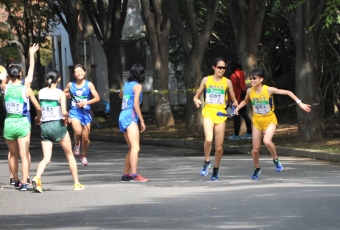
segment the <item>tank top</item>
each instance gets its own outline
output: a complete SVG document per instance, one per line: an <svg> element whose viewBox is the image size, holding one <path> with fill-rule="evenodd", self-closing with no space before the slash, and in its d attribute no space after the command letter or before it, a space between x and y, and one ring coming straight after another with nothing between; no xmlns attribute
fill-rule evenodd
<svg viewBox="0 0 340 230"><path fill-rule="evenodd" d="M132 82L127 82L124 84L123 91L122 105L121 108L123 110L134 108L134 99L135 95L133 91L134 86L138 84L136 81L130 81ZM142 101L142 93L140 94L139 103L143 102Z"/></svg>
<svg viewBox="0 0 340 230"><path fill-rule="evenodd" d="M82 87L78 88L76 84L76 82L72 82L71 85L70 89L70 93L74 95L74 96L78 102L82 102L89 101L90 99L91 92L88 85L89 85L89 81L85 80L85 84ZM77 102L74 102L72 99L71 104L71 109L80 109L76 105ZM84 104L83 109L88 110L90 110L90 105L85 105Z"/></svg>
<svg viewBox="0 0 340 230"><path fill-rule="evenodd" d="M40 90L39 95L39 101L41 108L42 113L41 120L43 122L51 121L55 120L59 120L63 119L63 116L61 110L60 102L59 98L62 91L61 90L56 88L52 90L51 90L47 88L44 88Z"/></svg>
<svg viewBox="0 0 340 230"><path fill-rule="evenodd" d="M6 117L15 118L23 117L27 117L27 116L29 112L29 99L26 95L26 86L22 85L14 85L11 83L9 83L6 88L4 95L5 106L7 114Z"/></svg>
<svg viewBox="0 0 340 230"><path fill-rule="evenodd" d="M212 108L224 109L226 108L227 94L228 90L227 79L226 77L222 77L218 82L214 81L213 76L213 75L209 76L208 75L207 81L205 87L205 107Z"/></svg>
<svg viewBox="0 0 340 230"><path fill-rule="evenodd" d="M268 91L268 87L267 85L263 85L262 88L262 90L260 94L257 94L254 87L251 88L250 97L253 109L254 116L255 115L268 115L272 114L274 110L274 106L273 97L269 95Z"/></svg>

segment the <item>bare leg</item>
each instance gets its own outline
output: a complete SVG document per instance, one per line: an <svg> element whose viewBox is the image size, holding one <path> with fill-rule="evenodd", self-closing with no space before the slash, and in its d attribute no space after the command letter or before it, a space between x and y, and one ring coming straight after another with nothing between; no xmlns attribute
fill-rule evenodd
<svg viewBox="0 0 340 230"><path fill-rule="evenodd" d="M22 178L22 183L26 184L29 173L30 166L28 165L30 164L29 159L29 151L30 139L30 135L27 135L26 137L20 138L17 139L19 148L19 152L21 160L22 166L22 174L23 180Z"/></svg>
<svg viewBox="0 0 340 230"><path fill-rule="evenodd" d="M47 165L50 164L52 153L53 143L49 141L41 141L42 148L43 154L43 159L39 164L37 170L36 176L40 179Z"/></svg>
<svg viewBox="0 0 340 230"><path fill-rule="evenodd" d="M68 161L70 170L74 180L74 184L78 184L79 182L78 177L77 164L74 156L72 152L72 149L71 140L68 132L67 132L64 138L59 141L59 142L65 153L66 158Z"/></svg>
<svg viewBox="0 0 340 230"><path fill-rule="evenodd" d="M90 136L91 123L88 123L88 124L82 127L82 157L86 157L87 155L88 150L90 143L89 134Z"/></svg>
<svg viewBox="0 0 340 230"><path fill-rule="evenodd" d="M252 156L255 168L259 168L260 166L259 162L260 152L261 141L263 133L263 131L258 129L257 127L253 126L252 133L252 142L253 146L252 149Z"/></svg>
<svg viewBox="0 0 340 230"><path fill-rule="evenodd" d="M205 118L203 119L203 123L205 138L204 145L205 161L210 161L210 157L212 145L213 138L214 126L213 121L212 123L211 119Z"/></svg>
<svg viewBox="0 0 340 230"><path fill-rule="evenodd" d="M20 180L18 176L18 162L19 152L19 148L17 140L10 140L6 139L6 142L8 147L10 151L9 152L9 162L10 170L13 174L13 177L15 181L19 181Z"/></svg>
<svg viewBox="0 0 340 230"><path fill-rule="evenodd" d="M137 124L133 122L132 122L130 126L127 129L126 135L128 140L128 143L130 143L129 150L129 154L128 152L130 162L131 174L137 174L138 157L139 149L140 151L139 139L140 135L139 134L139 129ZM125 173L125 168L124 171Z"/></svg>
<svg viewBox="0 0 340 230"><path fill-rule="evenodd" d="M223 155L223 146L225 130L226 123L224 122L217 125L216 124L214 128L215 132L215 165L214 163L215 168L218 168L222 157Z"/></svg>
<svg viewBox="0 0 340 230"><path fill-rule="evenodd" d="M276 160L278 158L277 155L276 148L273 142L272 143L272 139L275 133L277 125L275 124L270 124L267 128L264 136L263 141L268 150L272 156L273 160Z"/></svg>

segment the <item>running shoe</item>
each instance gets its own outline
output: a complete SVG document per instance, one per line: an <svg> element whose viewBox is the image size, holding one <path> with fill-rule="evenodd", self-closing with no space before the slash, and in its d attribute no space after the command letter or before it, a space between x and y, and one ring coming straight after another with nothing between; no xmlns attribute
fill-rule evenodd
<svg viewBox="0 0 340 230"><path fill-rule="evenodd" d="M130 177L129 180L131 182L146 182L150 180L147 178L142 177L141 175L138 175L134 177Z"/></svg>
<svg viewBox="0 0 340 230"><path fill-rule="evenodd" d="M239 140L240 138L240 136L236 136L234 133L233 135L228 137L228 140L232 140L230 141L235 140Z"/></svg>
<svg viewBox="0 0 340 230"><path fill-rule="evenodd" d="M80 156L80 143L81 145L80 141L78 145L75 144L73 150L74 155L76 156Z"/></svg>
<svg viewBox="0 0 340 230"><path fill-rule="evenodd" d="M214 168L213 171L211 178L212 181L217 181L218 179L218 169Z"/></svg>
<svg viewBox="0 0 340 230"><path fill-rule="evenodd" d="M283 170L283 167L278 159L277 160L273 160L275 167L277 172L279 172Z"/></svg>
<svg viewBox="0 0 340 230"><path fill-rule="evenodd" d="M23 183L24 184L21 184L20 190L23 191L27 191L27 184Z"/></svg>
<svg viewBox="0 0 340 230"><path fill-rule="evenodd" d="M121 179L122 182L126 182L130 181L130 176L128 175L123 175Z"/></svg>
<svg viewBox="0 0 340 230"><path fill-rule="evenodd" d="M14 187L17 189L20 189L21 187L21 181L15 181Z"/></svg>
<svg viewBox="0 0 340 230"><path fill-rule="evenodd" d="M32 181L33 188L35 192L43 193L42 192L41 179L36 176L35 176Z"/></svg>
<svg viewBox="0 0 340 230"><path fill-rule="evenodd" d="M30 184L30 178L27 178L27 184Z"/></svg>
<svg viewBox="0 0 340 230"><path fill-rule="evenodd" d="M80 190L84 190L85 189L84 185L83 185L79 183L78 184L74 184L74 190L76 191Z"/></svg>
<svg viewBox="0 0 340 230"><path fill-rule="evenodd" d="M261 172L260 168L256 168L255 167L254 172L251 178L253 180L258 180L259 178L259 174L260 176Z"/></svg>
<svg viewBox="0 0 340 230"><path fill-rule="evenodd" d="M10 185L15 185L15 183L14 178L10 178Z"/></svg>
<svg viewBox="0 0 340 230"><path fill-rule="evenodd" d="M200 172L200 175L203 176L207 176L208 174L209 169L211 166L210 160L209 162L207 162L205 161L203 166Z"/></svg>
<svg viewBox="0 0 340 230"><path fill-rule="evenodd" d="M241 136L240 135L240 139L252 139L252 134L249 134L247 133Z"/></svg>
<svg viewBox="0 0 340 230"><path fill-rule="evenodd" d="M88 164L87 158L85 157L81 157L80 160L81 158L81 162L83 166L87 166Z"/></svg>

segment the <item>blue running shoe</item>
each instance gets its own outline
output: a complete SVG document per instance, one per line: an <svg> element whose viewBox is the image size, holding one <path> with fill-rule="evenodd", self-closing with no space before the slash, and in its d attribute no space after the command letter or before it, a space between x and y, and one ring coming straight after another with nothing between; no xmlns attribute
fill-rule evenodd
<svg viewBox="0 0 340 230"><path fill-rule="evenodd" d="M277 160L273 160L275 167L277 172L279 172L283 170L283 167L278 159Z"/></svg>
<svg viewBox="0 0 340 230"><path fill-rule="evenodd" d="M254 173L251 178L253 180L258 180L259 178L259 174L260 176L261 172L260 168L255 168L254 171Z"/></svg>
<svg viewBox="0 0 340 230"><path fill-rule="evenodd" d="M27 191L27 184L22 183L21 186L20 190L23 191Z"/></svg>
<svg viewBox="0 0 340 230"><path fill-rule="evenodd" d="M213 181L217 181L218 179L218 167L217 170L214 166L212 177L211 175L211 180Z"/></svg>
<svg viewBox="0 0 340 230"><path fill-rule="evenodd" d="M208 175L208 171L211 166L210 160L209 162L204 162L203 168L201 169L200 174L202 176L207 176Z"/></svg>
<svg viewBox="0 0 340 230"><path fill-rule="evenodd" d="M240 139L252 139L252 134L249 134L247 133L242 136L240 136Z"/></svg>
<svg viewBox="0 0 340 230"><path fill-rule="evenodd" d="M233 135L228 137L228 140L232 140L231 141L235 140L239 140L240 138L240 136L236 136L234 133Z"/></svg>

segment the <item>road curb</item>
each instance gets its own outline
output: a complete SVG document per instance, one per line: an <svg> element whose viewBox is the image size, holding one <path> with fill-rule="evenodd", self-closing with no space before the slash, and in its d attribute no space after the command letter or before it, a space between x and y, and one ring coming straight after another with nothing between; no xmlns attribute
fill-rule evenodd
<svg viewBox="0 0 340 230"><path fill-rule="evenodd" d="M336 162L340 162L340 153L332 153L320 150L295 149L276 146L277 150L278 156L294 156L302 158L308 158L320 160ZM140 138L140 144L145 145L150 145L170 147L175 147L197 149L201 149L203 153L204 141L196 140L190 140L164 139L160 139ZM229 145L225 143L224 146L224 154L250 154L252 147L251 145L243 146L237 146ZM109 141L121 143L125 143L124 136L111 135L101 134L91 134L90 137L91 140L102 141ZM261 146L260 152L264 155L269 153L265 146ZM212 150L214 152L214 146Z"/></svg>

